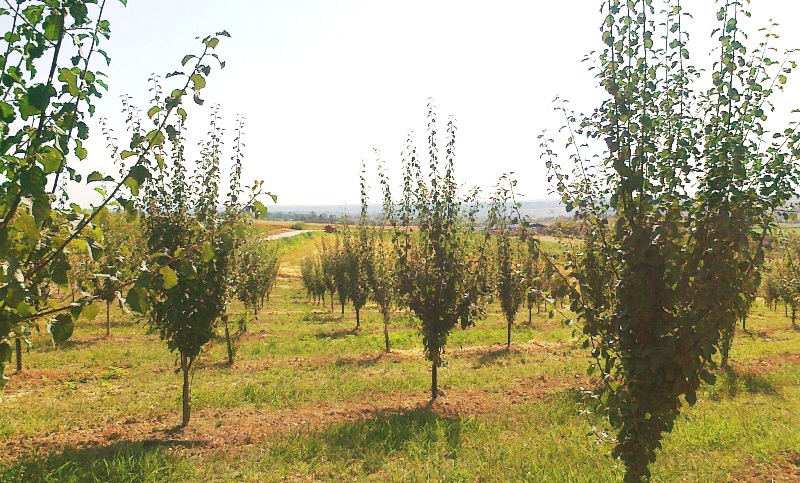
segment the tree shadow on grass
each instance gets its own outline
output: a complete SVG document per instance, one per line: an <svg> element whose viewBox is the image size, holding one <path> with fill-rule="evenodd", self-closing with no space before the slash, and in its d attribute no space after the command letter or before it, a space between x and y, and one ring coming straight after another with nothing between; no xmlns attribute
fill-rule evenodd
<svg viewBox="0 0 800 483"><path fill-rule="evenodd" d="M775 384L767 375L755 373L732 367L726 367L718 378L716 384L717 392L728 397L734 397L741 393L748 394L754 394L777 395L779 391Z"/></svg>
<svg viewBox="0 0 800 483"><path fill-rule="evenodd" d="M343 316L334 312L322 312L312 311L314 312L306 313L303 317L303 321L306 322L317 323L321 324L333 322L339 322L343 320Z"/></svg>
<svg viewBox="0 0 800 483"><path fill-rule="evenodd" d="M149 440L141 442L121 441L108 445L81 449L69 448L46 452L35 450L18 460L0 464L0 481L6 482L65 481L83 482L88 481L138 481L145 482L186 481L192 479L194 472L188 459L168 449L177 448L190 448L207 444L203 441L181 440Z"/></svg>
<svg viewBox="0 0 800 483"><path fill-rule="evenodd" d="M358 334L358 329L341 329L328 332L321 332L314 335L318 339L328 339L332 340L339 339Z"/></svg>
<svg viewBox="0 0 800 483"><path fill-rule="evenodd" d="M457 460L461 445L462 421L460 417L447 417L439 414L426 405L414 409L378 411L367 418L326 427L306 437L286 441L271 448L273 455L286 460L301 460L312 459L324 454L325 459L355 464L361 474L370 474L381 470L386 464L388 459L400 454L420 454L439 455L443 458Z"/></svg>
<svg viewBox="0 0 800 483"><path fill-rule="evenodd" d="M480 355L476 362L474 367L477 368L488 365L491 365L495 363L500 359L505 359L509 357L513 350L513 347L510 351L505 345L500 348L488 350L486 353Z"/></svg>
<svg viewBox="0 0 800 483"><path fill-rule="evenodd" d="M38 352L44 352L61 351L71 349L78 349L91 348L108 340L100 336L89 336L91 337L73 338L69 339L56 345L48 342L37 347Z"/></svg>
<svg viewBox="0 0 800 483"><path fill-rule="evenodd" d="M384 351L375 355L371 355L362 357L340 357L335 362L336 367L368 367L377 364L386 354Z"/></svg>

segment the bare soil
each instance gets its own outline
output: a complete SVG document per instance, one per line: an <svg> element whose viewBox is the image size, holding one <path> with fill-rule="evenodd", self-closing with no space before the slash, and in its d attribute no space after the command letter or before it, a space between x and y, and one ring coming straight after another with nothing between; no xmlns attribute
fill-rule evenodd
<svg viewBox="0 0 800 483"><path fill-rule="evenodd" d="M776 482L797 483L800 479L800 452L787 452L778 459L765 463L762 462L756 463L750 457L745 465L747 469L741 473L732 475L731 481L737 483Z"/></svg>

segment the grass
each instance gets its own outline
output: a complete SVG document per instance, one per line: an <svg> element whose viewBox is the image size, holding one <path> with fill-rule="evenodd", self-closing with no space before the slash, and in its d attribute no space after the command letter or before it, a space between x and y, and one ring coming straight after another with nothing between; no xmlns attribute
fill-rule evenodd
<svg viewBox="0 0 800 483"><path fill-rule="evenodd" d="M514 325L512 351L504 350L505 324L496 305L476 328L454 331L448 342L447 365L439 374L445 396L434 405L428 405L429 370L413 318L398 312L390 332L393 353L383 354L382 322L374 307L368 306L359 332L354 332L354 314L348 306L346 314L309 304L295 272L298 261L313 252L321 232L276 241L283 256L282 274L271 301L240 342L235 365L225 365L224 342L219 338L207 349L194 376L192 423L183 432L175 429L180 420L180 377L174 373L175 356L133 316L112 310L112 337L104 338L104 320L81 321L71 341L56 349L44 337L33 336L34 349L25 355L25 371L10 378L0 410L0 481L362 481L620 481L622 468L609 455L610 445L598 444L587 421L578 416L577 387L588 383L586 354L559 319L535 314L532 326ZM654 481L747 481L753 474L791 477L798 466L800 395L800 335L783 315L757 304L748 318L749 332L738 332L731 353L732 369L719 373L716 385L703 387L698 404L685 409L653 467Z"/></svg>

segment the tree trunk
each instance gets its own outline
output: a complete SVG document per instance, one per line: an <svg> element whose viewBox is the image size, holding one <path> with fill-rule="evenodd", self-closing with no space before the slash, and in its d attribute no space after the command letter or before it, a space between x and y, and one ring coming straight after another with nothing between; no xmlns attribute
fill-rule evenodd
<svg viewBox="0 0 800 483"><path fill-rule="evenodd" d="M110 301L106 301L106 337L110 337Z"/></svg>
<svg viewBox="0 0 800 483"><path fill-rule="evenodd" d="M20 338L16 336L15 340L16 358L16 368L17 372L21 372L23 364L22 355L22 342Z"/></svg>
<svg viewBox="0 0 800 483"><path fill-rule="evenodd" d="M512 323L510 322L508 322L507 327L507 349L511 350L510 349L511 341L511 333Z"/></svg>
<svg viewBox="0 0 800 483"><path fill-rule="evenodd" d="M745 333L747 331L746 327L746 323L747 317L745 314L742 318L742 329Z"/></svg>
<svg viewBox="0 0 800 483"><path fill-rule="evenodd" d="M228 322L227 317L224 319L225 327L225 334L227 347L228 363L229 365L233 365L234 361L234 354L230 335Z"/></svg>
<svg viewBox="0 0 800 483"><path fill-rule="evenodd" d="M355 308L356 320L356 327L354 328L359 329L360 327L360 308Z"/></svg>
<svg viewBox="0 0 800 483"><path fill-rule="evenodd" d="M438 356L437 354L432 362L431 385L431 401L435 401L438 396Z"/></svg>
<svg viewBox="0 0 800 483"><path fill-rule="evenodd" d="M389 317L385 316L384 319L384 333L385 343L386 353L388 354L390 351L390 344L388 327L389 325Z"/></svg>
<svg viewBox="0 0 800 483"><path fill-rule="evenodd" d="M186 427L190 421L191 409L190 372L193 359L183 355L181 355L181 366L183 373L183 382L182 405L182 427Z"/></svg>
<svg viewBox="0 0 800 483"><path fill-rule="evenodd" d="M532 305L529 305L528 307L529 311L528 324L530 326L532 326Z"/></svg>
<svg viewBox="0 0 800 483"><path fill-rule="evenodd" d="M729 350L730 350L731 340L725 339L721 345L721 361L720 368L724 369L728 368Z"/></svg>
<svg viewBox="0 0 800 483"><path fill-rule="evenodd" d="M797 328L796 322L796 318L797 306L793 304L792 307L791 319L793 328Z"/></svg>
<svg viewBox="0 0 800 483"><path fill-rule="evenodd" d="M331 312L333 313L335 311L334 302L334 292L331 292Z"/></svg>
<svg viewBox="0 0 800 483"><path fill-rule="evenodd" d="M343 317L345 313L345 302L342 302L341 305L341 313Z"/></svg>

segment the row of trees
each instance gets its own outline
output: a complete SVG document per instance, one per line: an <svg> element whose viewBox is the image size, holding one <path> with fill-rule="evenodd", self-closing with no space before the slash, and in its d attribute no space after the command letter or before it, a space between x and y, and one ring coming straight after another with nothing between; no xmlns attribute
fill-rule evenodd
<svg viewBox="0 0 800 483"><path fill-rule="evenodd" d="M332 312L334 305L334 296L337 295L343 315L347 301L352 303L356 318L356 330L360 328L362 307L370 300L376 303L383 317L386 352L390 350L388 328L397 298L398 285L396 274L396 257L383 230L375 230L370 227L367 212L368 202L364 168L362 164L361 189L362 212L355 233L346 225L337 233L334 245L323 239L318 253L303 260L301 266L301 276L309 297L324 303L324 295L329 292Z"/></svg>
<svg viewBox="0 0 800 483"><path fill-rule="evenodd" d="M388 231L378 228L368 228L367 245L361 245L359 236L345 228L336 234L333 242L323 237L316 253L301 260L301 279L309 299L324 305L326 296L330 298L331 311L334 310L335 298L338 294L343 314L346 303L352 303L356 313L356 329L360 324L361 299L352 300L351 294L367 293L367 300L375 303L384 321L386 351L390 350L388 327L393 312L407 307L403 298L398 296L399 284L397 255ZM492 231L488 247L488 296L498 299L508 323L507 346L511 346L511 329L519 310L526 307L528 325L532 324L534 309L538 315L548 302L561 307L569 289L560 269L541 260L531 244L537 243L536 239L508 229L508 220L496 219L489 222L498 229ZM492 206L503 206L499 202Z"/></svg>
<svg viewBox="0 0 800 483"><path fill-rule="evenodd" d="M797 314L800 307L800 258L800 239L795 235L789 235L782 238L780 246L771 253L772 257L768 259L758 292L763 298L767 306L777 309L777 304L781 301L784 305L785 314L791 317L792 327L797 328Z"/></svg>
<svg viewBox="0 0 800 483"><path fill-rule="evenodd" d="M275 286L280 266L280 259L275 248L270 246L269 242L257 237L249 230L235 252L234 257L236 269L233 278L233 287L236 297L246 305L257 318L260 309L268 302L271 293Z"/></svg>

